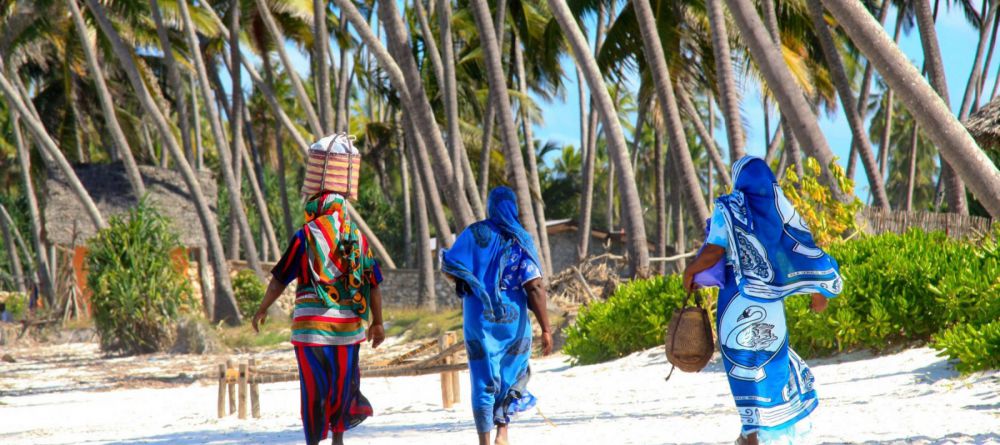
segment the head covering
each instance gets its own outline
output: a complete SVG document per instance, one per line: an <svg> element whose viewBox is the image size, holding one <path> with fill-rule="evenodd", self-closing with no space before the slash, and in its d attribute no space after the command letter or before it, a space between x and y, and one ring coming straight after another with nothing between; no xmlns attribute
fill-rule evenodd
<svg viewBox="0 0 1000 445"><path fill-rule="evenodd" d="M841 292L843 285L837 262L816 245L809 229L798 213L785 196L771 170L761 158L747 156L734 163L732 170L733 193L717 198L716 205L725 216L736 281L741 293L747 297L768 300L779 299L796 294L817 292L831 298Z"/></svg>
<svg viewBox="0 0 1000 445"><path fill-rule="evenodd" d="M501 273L512 246L516 243L522 251L538 264L538 255L531 235L523 228L518 219L518 208L514 192L508 187L501 186L493 189L488 196L488 218L469 226L459 235L451 249L442 252L442 271L466 283L470 289L472 294L482 301L487 319L501 319L506 315L506 309L496 296L500 286Z"/></svg>
<svg viewBox="0 0 1000 445"><path fill-rule="evenodd" d="M305 206L305 223L303 230L306 241L306 253L313 285L316 293L323 301L327 307L348 306L361 318L368 320L368 301L370 288L363 276L364 271L374 268L374 259L366 240L361 234L359 228L348 218L345 197L331 192L321 192L308 201Z"/></svg>

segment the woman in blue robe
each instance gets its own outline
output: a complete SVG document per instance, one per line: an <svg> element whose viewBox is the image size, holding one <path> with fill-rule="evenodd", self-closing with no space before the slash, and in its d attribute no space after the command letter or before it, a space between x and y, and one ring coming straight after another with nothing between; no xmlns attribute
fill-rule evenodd
<svg viewBox="0 0 1000 445"><path fill-rule="evenodd" d="M552 338L546 311L546 296L537 253L532 238L519 222L516 199L512 190L506 187L497 187L490 192L488 199L488 218L469 226L459 235L451 249L442 253L442 271L456 282L457 293L463 300L464 338L469 361L473 413L480 444L487 445L493 428L497 426L496 445L507 445L507 428L513 415L533 407L536 400L525 388L530 377L529 359L532 345L532 331L528 313L530 309L542 327L542 348L544 356L552 352Z"/></svg>
<svg viewBox="0 0 1000 445"><path fill-rule="evenodd" d="M733 192L716 199L705 248L684 272L684 285L690 292L697 286L694 276L725 258L725 281L719 292L717 311L718 340L729 382L743 426L737 444L778 443L796 443L807 429L802 421L818 406L813 375L806 364L789 346L783 302L784 298L798 294L811 294L813 311L820 312L826 308L827 300L841 293L843 284L836 261L816 245L809 229L785 196L771 171L762 159L746 156L732 165Z"/></svg>

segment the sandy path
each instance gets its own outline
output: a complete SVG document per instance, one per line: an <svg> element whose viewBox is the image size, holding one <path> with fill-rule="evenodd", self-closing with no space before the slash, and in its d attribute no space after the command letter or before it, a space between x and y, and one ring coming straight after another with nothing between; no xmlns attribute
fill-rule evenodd
<svg viewBox="0 0 1000 445"><path fill-rule="evenodd" d="M620 444L731 443L738 431L738 420L717 358L703 374L675 374L669 383L663 380L668 368L658 348L600 365L570 368L562 355L533 361L534 377L529 389L538 396L547 421L535 410L517 419L510 433L514 444ZM983 373L961 378L931 349L919 348L879 358L861 354L813 363L822 405L811 417L815 443L873 442L902 443L1000 443L1000 372ZM0 389L0 444L115 443L188 444L301 443L297 382L262 385L262 419L240 421L234 418L215 419L215 387L200 381L189 386L106 391L64 390L13 396ZM474 431L468 401L467 373L463 373L463 402L451 411L440 410L440 388L437 376L363 379L363 390L376 407L376 416L348 435L349 444L449 444L474 443Z"/></svg>

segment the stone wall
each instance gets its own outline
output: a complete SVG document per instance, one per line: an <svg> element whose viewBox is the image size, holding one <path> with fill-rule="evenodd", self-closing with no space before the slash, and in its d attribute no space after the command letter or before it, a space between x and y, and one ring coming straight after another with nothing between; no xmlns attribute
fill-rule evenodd
<svg viewBox="0 0 1000 445"><path fill-rule="evenodd" d="M389 308L410 308L418 306L418 279L418 269L390 269L382 268L383 281L381 287L383 306ZM439 272L434 273L437 304L438 309L449 308L459 308L461 302L454 292L454 285Z"/></svg>

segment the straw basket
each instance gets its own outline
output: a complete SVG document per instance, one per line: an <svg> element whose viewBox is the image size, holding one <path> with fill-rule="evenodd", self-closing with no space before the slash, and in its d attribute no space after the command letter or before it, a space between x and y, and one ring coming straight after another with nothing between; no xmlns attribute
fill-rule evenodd
<svg viewBox="0 0 1000 445"><path fill-rule="evenodd" d="M358 195L361 161L361 157L354 148L351 139L345 134L340 134L330 138L329 142L325 144L315 144L310 147L308 158L305 178L302 189L303 195L310 196L324 190L338 193L352 200L356 200Z"/></svg>

